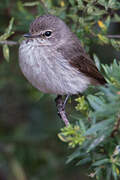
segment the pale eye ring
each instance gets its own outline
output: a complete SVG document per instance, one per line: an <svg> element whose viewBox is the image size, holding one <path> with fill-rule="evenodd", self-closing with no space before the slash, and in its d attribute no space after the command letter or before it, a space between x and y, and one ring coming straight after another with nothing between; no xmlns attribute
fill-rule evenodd
<svg viewBox="0 0 120 180"><path fill-rule="evenodd" d="M47 31L44 33L46 37L50 37L52 33L51 31Z"/></svg>

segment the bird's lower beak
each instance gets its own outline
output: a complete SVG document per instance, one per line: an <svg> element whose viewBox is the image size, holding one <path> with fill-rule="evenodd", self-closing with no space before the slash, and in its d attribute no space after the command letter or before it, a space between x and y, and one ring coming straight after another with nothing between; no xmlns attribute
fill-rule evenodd
<svg viewBox="0 0 120 180"><path fill-rule="evenodd" d="M27 34L22 35L27 38L31 38L33 36L29 33L25 33Z"/></svg>

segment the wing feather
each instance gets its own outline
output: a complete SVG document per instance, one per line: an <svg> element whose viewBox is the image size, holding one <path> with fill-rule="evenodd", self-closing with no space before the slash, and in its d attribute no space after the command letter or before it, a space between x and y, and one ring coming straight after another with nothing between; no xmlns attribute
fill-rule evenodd
<svg viewBox="0 0 120 180"><path fill-rule="evenodd" d="M64 57L66 59L67 59L71 66L78 69L78 71L82 72L83 73L87 76L98 81L98 83L103 84L107 83L106 82L104 78L100 72L98 70L94 63L91 59L86 53L84 50L84 49L81 45L79 39L73 34L72 33L72 38L70 39L73 39L67 42L68 46L65 46L64 44L57 49Z"/></svg>

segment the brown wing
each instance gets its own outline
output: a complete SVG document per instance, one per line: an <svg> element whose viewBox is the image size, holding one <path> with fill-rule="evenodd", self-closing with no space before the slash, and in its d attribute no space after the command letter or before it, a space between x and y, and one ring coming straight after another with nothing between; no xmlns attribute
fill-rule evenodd
<svg viewBox="0 0 120 180"><path fill-rule="evenodd" d="M76 68L81 72L92 78L96 80L101 84L105 84L106 82L104 78L101 73L100 73L95 65L89 57L85 54L81 54L78 56L79 55L72 57L74 58L71 58L69 62L72 66Z"/></svg>
<svg viewBox="0 0 120 180"><path fill-rule="evenodd" d="M93 79L97 80L100 84L105 84L106 82L104 78L101 73L100 73L95 65L91 59L85 52L83 48L80 43L79 39L73 34L72 33L72 38L68 42L67 46L64 45L59 48L58 47L58 51L60 51L64 57L68 60L71 66L76 68L81 72L85 74Z"/></svg>

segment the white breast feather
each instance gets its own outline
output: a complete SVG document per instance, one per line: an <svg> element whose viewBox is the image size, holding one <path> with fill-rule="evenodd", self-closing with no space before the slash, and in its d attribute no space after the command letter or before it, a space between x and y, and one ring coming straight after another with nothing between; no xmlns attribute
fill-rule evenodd
<svg viewBox="0 0 120 180"><path fill-rule="evenodd" d="M76 69L71 66L70 65L67 60L65 60L63 56L61 54L53 52L48 45L48 50L45 46L40 47L34 46L29 43L26 46L25 40L21 45L19 51L19 63L22 71L25 76L32 85L41 91L45 93L60 94L62 95L67 94L76 94L81 93L87 88L90 83L90 78L85 76L83 73L81 73Z"/></svg>

